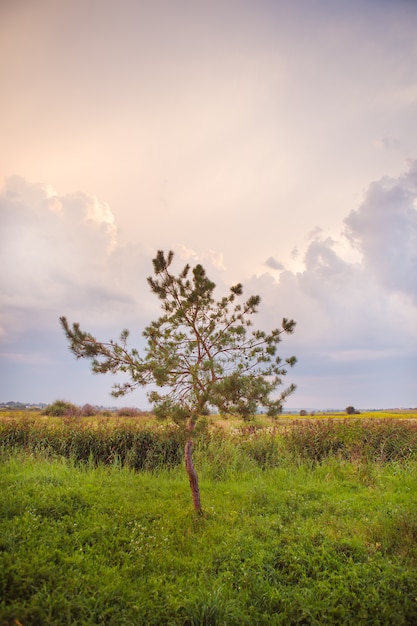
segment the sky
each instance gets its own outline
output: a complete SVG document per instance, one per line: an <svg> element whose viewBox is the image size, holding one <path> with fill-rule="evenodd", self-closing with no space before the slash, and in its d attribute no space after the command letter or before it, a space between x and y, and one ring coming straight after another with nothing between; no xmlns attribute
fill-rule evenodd
<svg viewBox="0 0 417 626"><path fill-rule="evenodd" d="M130 328L132 345L143 347L142 330L159 315L158 303L146 283L157 250L173 250L178 270L186 263L202 263L222 296L233 283L242 282L245 295L260 294L261 302L255 325L266 330L277 327L283 317L296 319L295 335L285 337L279 349L284 358L295 354L299 360L284 382L297 384L297 391L287 400L286 408L388 408L417 406L417 37L417 3L413 0L256 0L152 0L1 0L0 5L0 349L0 401L51 402L59 398L80 404L148 407L144 389L115 401L109 394L115 377L90 374L89 365L71 355L58 320L62 314L103 340L116 339L123 328Z"/></svg>

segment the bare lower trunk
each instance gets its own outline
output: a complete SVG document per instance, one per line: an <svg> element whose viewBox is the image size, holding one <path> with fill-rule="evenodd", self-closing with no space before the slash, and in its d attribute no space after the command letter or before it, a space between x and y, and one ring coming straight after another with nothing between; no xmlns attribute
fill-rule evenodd
<svg viewBox="0 0 417 626"><path fill-rule="evenodd" d="M198 481L198 477L193 464L192 453L193 442L192 441L191 434L194 429L194 422L190 419L187 428L189 435L185 444L184 454L185 458L185 466L189 479L195 513L202 514L202 509Z"/></svg>

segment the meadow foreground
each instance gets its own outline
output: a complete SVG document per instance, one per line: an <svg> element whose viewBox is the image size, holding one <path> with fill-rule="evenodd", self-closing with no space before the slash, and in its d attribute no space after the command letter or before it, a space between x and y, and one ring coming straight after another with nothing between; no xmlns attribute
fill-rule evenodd
<svg viewBox="0 0 417 626"><path fill-rule="evenodd" d="M204 516L194 515L181 460L174 461L175 453L166 467L167 430L147 449L148 469L136 470L116 454L105 462L97 462L91 454L83 461L70 454L67 459L53 450L53 438L36 441L11 444L11 430L2 430L1 476L0 571L0 624L107 624L111 625L278 624L415 624L417 620L417 448L414 428L390 423L392 430L368 429L361 451L354 442L359 431L342 424L340 431L321 425L314 431L301 428L297 438L285 440L285 434L245 427L227 434L204 432L196 444L195 459L199 472L204 505ZM84 438L96 445L90 431L66 424L73 443ZM371 454L365 443L371 441L379 453Z"/></svg>

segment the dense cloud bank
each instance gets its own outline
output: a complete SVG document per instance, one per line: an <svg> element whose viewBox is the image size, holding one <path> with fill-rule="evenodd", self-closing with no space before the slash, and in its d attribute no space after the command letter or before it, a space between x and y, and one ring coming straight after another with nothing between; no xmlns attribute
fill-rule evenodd
<svg viewBox="0 0 417 626"><path fill-rule="evenodd" d="M403 403L417 404L417 178L417 161L411 161L405 174L396 179L385 177L370 185L360 206L346 217L340 239L325 236L319 231L313 236L304 253L304 269L299 272L283 271L275 284L268 275L251 280L253 288L259 287L265 294L270 314L275 301L298 321L298 328L293 340L296 353L302 355L299 366L300 386L310 389L311 404L315 407L320 397L325 397L325 380L329 383L328 395L332 396L331 385L335 384L341 394L344 384L347 390L345 397L356 394L365 401L367 395L382 406L387 402ZM338 252L344 236L360 254L356 262L346 260L343 253ZM313 381L321 389L318 395L313 388ZM265 265L272 267L269 259Z"/></svg>
<svg viewBox="0 0 417 626"><path fill-rule="evenodd" d="M347 236L363 255L363 262L370 275L388 292L398 292L408 295L417 305L417 161L411 161L407 172L398 179L385 178L370 185L364 201L357 211L352 211L345 221Z"/></svg>
<svg viewBox="0 0 417 626"><path fill-rule="evenodd" d="M370 185L360 205L347 216L338 237L325 235L319 228L310 237L303 254L303 267L298 271L286 269L286 261L268 257L264 274L241 278L246 294L259 293L263 302L256 322L269 327L276 325L283 316L297 320L297 332L282 344L283 355L296 354L300 362L290 376L300 388L288 405L321 407L354 404L360 406L417 405L416 375L417 371L417 161L410 161L406 173L395 179L383 178ZM157 241L123 246L118 243L116 222L109 206L82 192L60 196L46 185L30 183L17 176L6 180L0 196L1 236L1 275L2 307L0 324L3 382L0 391L2 400L48 401L60 395L70 396L74 402L103 402L111 381L91 382L86 366L71 361L57 319L63 314L107 339L126 326L132 328L134 340L140 342L140 330L159 312L145 280L151 269L151 258L159 246ZM202 261L221 289L227 282L227 253L215 253L208 248ZM187 242L175 249L181 263L198 259ZM137 405L143 403L143 395L130 400ZM346 254L348 242L351 254Z"/></svg>

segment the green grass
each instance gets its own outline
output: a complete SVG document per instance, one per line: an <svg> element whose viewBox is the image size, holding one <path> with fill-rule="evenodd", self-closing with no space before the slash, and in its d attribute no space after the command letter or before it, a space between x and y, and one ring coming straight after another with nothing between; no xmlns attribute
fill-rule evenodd
<svg viewBox="0 0 417 626"><path fill-rule="evenodd" d="M229 442L224 448L227 471L215 472L220 462L211 445L196 451L205 517L194 517L186 475L182 467L139 473L115 464L108 466L79 465L70 460L42 458L38 455L3 452L0 468L0 625L18 620L23 626L84 624L131 625L317 625L404 625L417 623L417 464L415 460L388 463L354 462L332 457L317 463L288 457L265 469Z"/></svg>

